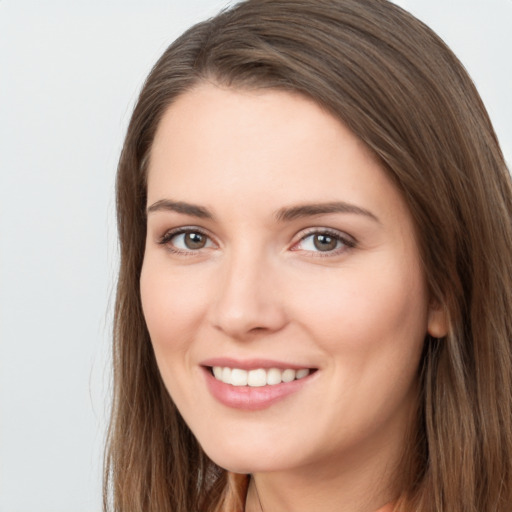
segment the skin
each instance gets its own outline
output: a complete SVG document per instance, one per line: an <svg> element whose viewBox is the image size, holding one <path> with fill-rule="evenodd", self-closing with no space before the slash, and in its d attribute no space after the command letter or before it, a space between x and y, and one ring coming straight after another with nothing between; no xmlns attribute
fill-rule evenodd
<svg viewBox="0 0 512 512"><path fill-rule="evenodd" d="M178 98L166 111L157 131L151 153L148 178L148 231L141 281L143 307L157 362L168 392L207 454L224 469L253 475L247 501L247 511L261 510L253 487L255 481L264 510L287 511L341 511L373 512L396 496L391 480L415 409L419 360L426 333L442 337L447 327L443 313L430 303L411 218L402 198L373 154L337 119L303 96L281 91L243 91L202 84ZM201 362L216 356L243 360L262 357L316 370L298 391L262 410L250 411L229 407L216 400L207 388ZM351 204L349 210L276 219L276 213L296 205L335 203ZM183 235L166 236L171 230L183 227L203 233L203 248L189 248ZM334 239L334 249L318 250L311 232L325 233L326 228ZM204 210L183 212L161 206L163 200L198 205ZM213 218L201 216L206 208Z"/></svg>

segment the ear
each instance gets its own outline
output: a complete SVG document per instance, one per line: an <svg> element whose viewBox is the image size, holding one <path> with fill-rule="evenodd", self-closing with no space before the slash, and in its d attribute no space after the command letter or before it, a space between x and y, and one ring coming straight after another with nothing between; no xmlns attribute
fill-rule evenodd
<svg viewBox="0 0 512 512"><path fill-rule="evenodd" d="M428 316L427 329L428 334L434 338L440 338L444 337L448 334L449 328L448 311L447 313L446 307L436 302L432 302L429 308Z"/></svg>

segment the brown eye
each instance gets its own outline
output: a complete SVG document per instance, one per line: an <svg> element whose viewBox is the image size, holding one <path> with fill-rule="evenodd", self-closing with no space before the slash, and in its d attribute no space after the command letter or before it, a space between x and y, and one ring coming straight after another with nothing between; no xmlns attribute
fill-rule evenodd
<svg viewBox="0 0 512 512"><path fill-rule="evenodd" d="M204 248L210 248L215 246L209 236L199 231L188 229L181 229L179 230L166 233L159 242L161 245L165 245L173 252L180 253L184 253L198 251Z"/></svg>
<svg viewBox="0 0 512 512"><path fill-rule="evenodd" d="M183 234L184 238L184 243L187 249L194 250L200 249L206 247L207 237L201 233L195 232L188 232Z"/></svg>
<svg viewBox="0 0 512 512"><path fill-rule="evenodd" d="M298 250L320 255L321 252L323 256L338 255L349 249L356 247L356 243L354 239L345 233L331 230L325 230L319 229L319 230L306 235L295 245L293 246L292 250Z"/></svg>
<svg viewBox="0 0 512 512"><path fill-rule="evenodd" d="M330 235L324 234L317 234L313 236L313 243L315 248L320 251L332 251L336 249L338 245L339 240Z"/></svg>

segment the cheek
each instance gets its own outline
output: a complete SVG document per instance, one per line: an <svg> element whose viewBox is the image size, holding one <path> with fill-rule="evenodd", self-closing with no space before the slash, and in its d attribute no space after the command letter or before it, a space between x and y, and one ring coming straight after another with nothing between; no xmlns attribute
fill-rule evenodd
<svg viewBox="0 0 512 512"><path fill-rule="evenodd" d="M179 410L186 415L199 390L190 381L190 371L193 366L192 361L193 341L197 336L199 321L207 301L204 289L184 277L185 272L172 272L166 263L150 257L144 263L141 274L140 285L142 307L159 371L168 391Z"/></svg>
<svg viewBox="0 0 512 512"><path fill-rule="evenodd" d="M302 305L302 325L328 357L326 372L332 383L326 395L318 397L319 403L323 402L334 411L341 404L342 414L332 421L332 425L338 425L337 421L351 429L354 436L362 436L396 417L404 418L397 411L408 414L409 408L414 401L416 378L426 331L427 317L427 300L421 271L413 267L409 269L391 265L384 267L365 266L364 270L353 267L333 278L318 280ZM336 436L335 427L332 436Z"/></svg>
<svg viewBox="0 0 512 512"><path fill-rule="evenodd" d="M197 281L188 280L184 272L170 272L167 266L145 260L142 270L140 281L141 298L144 316L157 357L160 351L176 351L186 349L194 329L207 301L205 287L198 286Z"/></svg>
<svg viewBox="0 0 512 512"><path fill-rule="evenodd" d="M393 261L401 261L394 259L390 264L371 265L367 262L359 267L355 265L341 270L336 274L326 274L315 281L315 286L308 286L307 294L296 290L296 307L303 311L302 322L310 331L319 344L324 344L327 350L341 354L353 362L364 364L366 356L381 356L386 352L389 356L405 349L417 351L426 334L427 316L427 296L421 270L413 265L401 266Z"/></svg>

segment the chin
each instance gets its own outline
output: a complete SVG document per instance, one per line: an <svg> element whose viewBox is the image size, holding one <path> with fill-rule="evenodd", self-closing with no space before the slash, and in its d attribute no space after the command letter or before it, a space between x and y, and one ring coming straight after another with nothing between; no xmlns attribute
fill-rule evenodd
<svg viewBox="0 0 512 512"><path fill-rule="evenodd" d="M276 450L280 444L274 441L265 445L261 443L255 444L254 442L244 443L244 447L235 446L231 443L226 443L224 439L223 442L201 445L207 456L220 467L235 473L245 474L265 472L273 472L287 470L300 465L305 457L304 448L300 447L295 448L292 454L289 446L284 450ZM296 454L301 454L298 459Z"/></svg>

